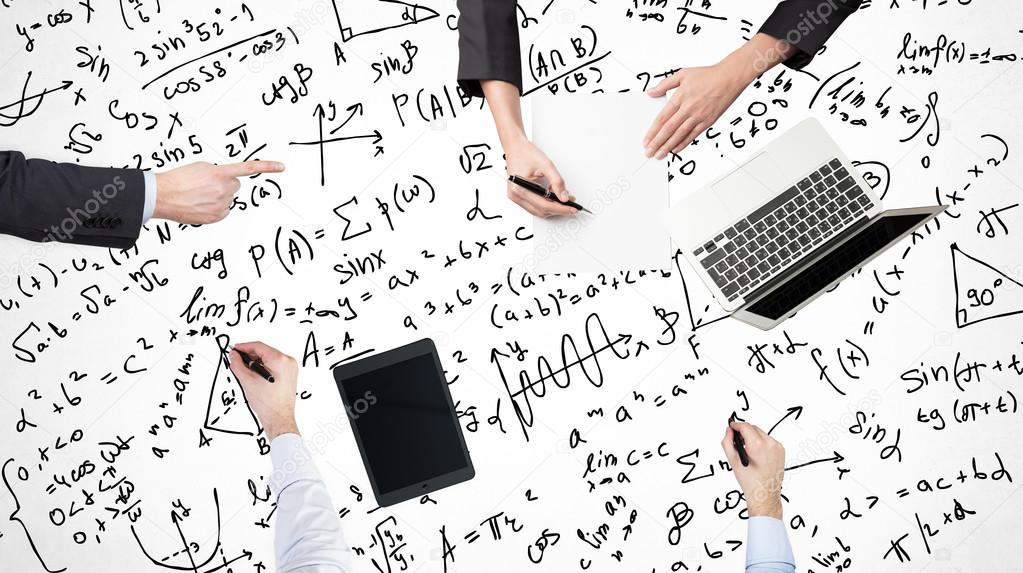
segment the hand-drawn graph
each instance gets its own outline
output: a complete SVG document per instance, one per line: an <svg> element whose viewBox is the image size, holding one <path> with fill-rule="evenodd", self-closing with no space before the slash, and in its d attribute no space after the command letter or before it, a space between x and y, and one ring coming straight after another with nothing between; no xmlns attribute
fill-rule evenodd
<svg viewBox="0 0 1023 573"><path fill-rule="evenodd" d="M173 503L170 519L174 532L181 545L159 557L159 553L147 549L140 536L135 523L131 527L131 532L140 549L147 559L155 565L169 570L211 573L223 569L231 571L231 564L241 560L251 560L253 553L246 549L229 559L226 555L221 541L221 518L218 491L213 488L213 506L216 523L216 532L212 543L189 540L181 525L189 518L193 509L186 508L180 500ZM207 555L204 545L211 545ZM213 560L219 556L219 563Z"/></svg>
<svg viewBox="0 0 1023 573"><path fill-rule="evenodd" d="M48 94L64 90L73 85L71 81L65 80L58 86L41 90L31 94L26 93L33 73L29 71L26 75L21 91L20 98L0 106L0 127L9 127L15 125L19 120L32 115L37 111L45 98Z"/></svg>
<svg viewBox="0 0 1023 573"><path fill-rule="evenodd" d="M331 128L327 135L333 135L347 124L354 118L363 116L364 110L362 103L358 102L349 106L344 110L349 114L341 121L335 102L331 101L325 106L318 103L314 109L314 115L317 119L318 139L306 141L290 141L288 145L307 146L317 146L319 151L320 169L320 186L325 185L325 169L324 144L363 139L372 139L371 144L376 147L376 154L382 153L383 149L379 144L384 138L379 130L375 130L371 133L366 133L355 135L346 135L324 138L324 121L331 122L340 121ZM328 115L327 109L331 110Z"/></svg>

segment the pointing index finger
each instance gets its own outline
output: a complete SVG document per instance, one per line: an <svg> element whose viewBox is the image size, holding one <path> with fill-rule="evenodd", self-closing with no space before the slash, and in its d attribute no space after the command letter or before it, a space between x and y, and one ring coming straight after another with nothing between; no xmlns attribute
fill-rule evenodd
<svg viewBox="0 0 1023 573"><path fill-rule="evenodd" d="M281 162L262 160L252 160L237 163L225 164L217 167L227 176L234 177L250 176L258 173L275 172L280 172L284 170L284 166Z"/></svg>

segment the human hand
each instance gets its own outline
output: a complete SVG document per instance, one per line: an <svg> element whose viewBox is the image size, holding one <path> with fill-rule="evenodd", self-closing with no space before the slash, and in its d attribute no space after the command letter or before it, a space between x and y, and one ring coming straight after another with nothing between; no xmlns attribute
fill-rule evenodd
<svg viewBox="0 0 1023 573"><path fill-rule="evenodd" d="M530 180L545 179L549 185L548 189L563 201L570 201L576 198L566 190L564 180L551 160L538 148L523 136L518 140L505 146L505 152L508 175L516 175ZM558 215L572 215L578 212L575 208L552 201L531 192L509 181L507 185L507 194L510 199L532 215L545 218Z"/></svg>
<svg viewBox="0 0 1023 573"><path fill-rule="evenodd" d="M780 492L783 479L785 455L783 446L765 433L757 426L741 422L731 422L726 430L722 445L723 449L746 499L749 516L768 516L780 519L782 515L781 497ZM742 466L733 442L733 432L737 432L742 436L749 459L749 466Z"/></svg>
<svg viewBox="0 0 1023 573"><path fill-rule="evenodd" d="M764 33L757 33L748 41L716 64L711 66L682 69L664 80L646 93L654 97L662 96L675 87L675 92L655 119L644 138L643 145L648 157L655 156L660 160L670 152L679 152L715 122L756 77L794 55L798 50L786 42Z"/></svg>
<svg viewBox="0 0 1023 573"><path fill-rule="evenodd" d="M284 171L284 165L274 161L256 160L217 166L206 162L196 162L156 174L156 203L153 214L154 218L168 219L185 224L205 224L220 221L228 215L234 194L241 188L238 178L259 173Z"/></svg>
<svg viewBox="0 0 1023 573"><path fill-rule="evenodd" d="M234 345L229 354L230 367L242 387L247 403L256 415L265 430L268 441L272 441L276 436L285 433L298 433L294 412L298 370L297 360L261 342L247 342ZM243 352L253 359L262 362L263 366L272 374L275 381L272 384L255 372L246 367L239 351Z"/></svg>
<svg viewBox="0 0 1023 573"><path fill-rule="evenodd" d="M682 69L663 80L647 92L652 97L664 96L670 89L676 89L660 113L656 116L644 138L643 145L647 156L662 159L670 152L678 153L715 122L749 84L755 76L750 77L747 66L738 64L734 59L726 58L719 63L711 66Z"/></svg>

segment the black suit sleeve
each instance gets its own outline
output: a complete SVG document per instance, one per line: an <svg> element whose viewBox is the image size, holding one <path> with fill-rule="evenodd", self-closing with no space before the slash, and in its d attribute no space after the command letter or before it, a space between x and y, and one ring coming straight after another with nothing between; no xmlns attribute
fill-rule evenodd
<svg viewBox="0 0 1023 573"><path fill-rule="evenodd" d="M458 44L459 48L458 83L463 90L473 96L483 97L480 80L501 80L514 84L522 94L522 81L516 0L457 0L457 6L460 13L458 24L459 36Z"/></svg>
<svg viewBox="0 0 1023 573"><path fill-rule="evenodd" d="M798 69L808 64L828 39L848 16L858 9L863 0L782 0L761 27L759 31L786 42L798 49L797 53L783 63L790 68Z"/></svg>
<svg viewBox="0 0 1023 573"><path fill-rule="evenodd" d="M145 182L141 170L91 167L26 158L22 153L15 151L0 151L0 233L9 234L33 241L56 241L127 249L134 244L140 233L145 197Z"/></svg>

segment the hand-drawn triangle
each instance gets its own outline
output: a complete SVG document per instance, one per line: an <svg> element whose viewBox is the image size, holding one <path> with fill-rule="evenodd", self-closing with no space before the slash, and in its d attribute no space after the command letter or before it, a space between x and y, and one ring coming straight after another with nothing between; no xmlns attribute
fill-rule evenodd
<svg viewBox="0 0 1023 573"><path fill-rule="evenodd" d="M398 0L332 0L336 18L343 42L347 42L353 38L420 23L440 16L435 10L415 3ZM345 9L339 9L338 2L345 2Z"/></svg>
<svg viewBox="0 0 1023 573"><path fill-rule="evenodd" d="M230 370L227 359L227 349L229 345L229 338L226 334L217 335L217 365L211 386L204 425L205 429L226 433L252 436L259 435L261 428L254 414L248 406L241 387Z"/></svg>
<svg viewBox="0 0 1023 573"><path fill-rule="evenodd" d="M1023 313L1023 284L989 264L962 252L955 242L951 245L953 273L956 301L956 323L958 328L992 319Z"/></svg>

